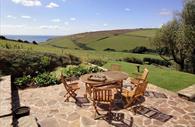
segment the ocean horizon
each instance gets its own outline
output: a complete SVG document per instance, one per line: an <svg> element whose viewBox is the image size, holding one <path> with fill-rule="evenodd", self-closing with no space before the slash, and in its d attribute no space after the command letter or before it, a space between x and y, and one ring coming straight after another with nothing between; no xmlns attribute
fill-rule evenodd
<svg viewBox="0 0 195 127"><path fill-rule="evenodd" d="M19 39L25 41L33 42L34 41L38 42L38 43L47 41L48 40L59 36L56 35L2 35L8 39L19 40Z"/></svg>

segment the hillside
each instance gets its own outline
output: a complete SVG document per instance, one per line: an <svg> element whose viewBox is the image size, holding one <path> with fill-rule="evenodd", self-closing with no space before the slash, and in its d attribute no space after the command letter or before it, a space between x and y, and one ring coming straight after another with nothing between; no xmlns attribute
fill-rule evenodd
<svg viewBox="0 0 195 127"><path fill-rule="evenodd" d="M45 52L59 54L59 55L70 54L80 57L84 62L89 60L90 59L98 59L107 60L112 60L129 57L135 57L141 59L142 59L145 57L156 58L161 59L160 56L153 54L137 54L133 53L115 52L100 51L86 50L81 50L71 49L67 49L56 47L55 47L48 45L41 45L39 44L37 45L25 43L19 43L15 41L11 41L5 40L0 39L0 51L1 49L16 50L25 50L33 52Z"/></svg>
<svg viewBox="0 0 195 127"><path fill-rule="evenodd" d="M150 44L150 40L155 34L157 30L158 29L126 29L122 30L115 30L105 31L89 32L77 34L66 36L56 38L48 40L48 41L40 44L45 45L49 45L55 47L62 48L75 49L94 50L103 50L107 48L111 48L117 50L117 51L128 50L132 49L138 46L144 46L149 48L153 48Z"/></svg>

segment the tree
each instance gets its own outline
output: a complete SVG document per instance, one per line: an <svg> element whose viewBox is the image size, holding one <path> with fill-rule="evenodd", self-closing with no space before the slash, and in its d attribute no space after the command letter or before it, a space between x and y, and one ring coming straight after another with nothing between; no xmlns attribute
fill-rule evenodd
<svg viewBox="0 0 195 127"><path fill-rule="evenodd" d="M165 55L167 55L171 58L169 59L167 59L167 58L163 56L162 52L159 52L160 56L164 59L169 61L170 60L174 60L179 66L181 71L183 71L185 68L186 61L191 61L189 62L193 63L192 57L194 49L195 49L195 0L186 0L184 4L184 7L181 13L174 18L173 20L168 22L167 24L163 25L157 33L154 39L153 40L154 43L158 49L167 48L168 50L168 54ZM195 68L195 67L192 66L192 68Z"/></svg>

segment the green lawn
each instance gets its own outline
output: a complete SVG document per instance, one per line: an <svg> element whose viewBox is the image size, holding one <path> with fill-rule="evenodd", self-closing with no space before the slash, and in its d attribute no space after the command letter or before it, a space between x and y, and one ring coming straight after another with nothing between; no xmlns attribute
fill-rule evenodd
<svg viewBox="0 0 195 127"><path fill-rule="evenodd" d="M175 92L182 89L187 87L193 84L195 84L195 75L187 73L177 71L169 68L163 67L160 68L152 65L141 65L141 69L142 71L144 67L147 67L149 70L149 75L148 80L149 82L158 86ZM137 64L133 64L124 62L110 62L103 66L106 68L110 68L111 64L116 63L114 64L119 64L122 66L122 70L125 72L129 73L130 76L133 76L132 73L136 73L137 71L137 67L136 69Z"/></svg>

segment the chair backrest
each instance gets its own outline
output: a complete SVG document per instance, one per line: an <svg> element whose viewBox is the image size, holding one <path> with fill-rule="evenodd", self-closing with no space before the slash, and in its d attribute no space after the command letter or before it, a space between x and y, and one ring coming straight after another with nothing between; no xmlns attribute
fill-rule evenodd
<svg viewBox="0 0 195 127"><path fill-rule="evenodd" d="M63 75L61 73L61 81L63 84L66 90L69 91L69 87Z"/></svg>
<svg viewBox="0 0 195 127"><path fill-rule="evenodd" d="M103 88L94 88L93 91L93 101L104 102L112 102L113 100L112 88L105 88L101 87Z"/></svg>
<svg viewBox="0 0 195 127"><path fill-rule="evenodd" d="M121 65L116 64L112 64L111 66L111 70L114 71L121 71Z"/></svg>
<svg viewBox="0 0 195 127"><path fill-rule="evenodd" d="M142 82L141 82L137 85L136 86L135 90L134 91L133 98L137 98L138 97L143 96L146 90L148 82L146 81Z"/></svg>
<svg viewBox="0 0 195 127"><path fill-rule="evenodd" d="M75 97L75 93L73 91L72 93L72 88L68 85L63 75L61 73L61 80L66 90L70 96L76 99Z"/></svg>
<svg viewBox="0 0 195 127"><path fill-rule="evenodd" d="M141 78L144 82L146 80L149 72L147 68L145 68L143 73L142 74Z"/></svg>

